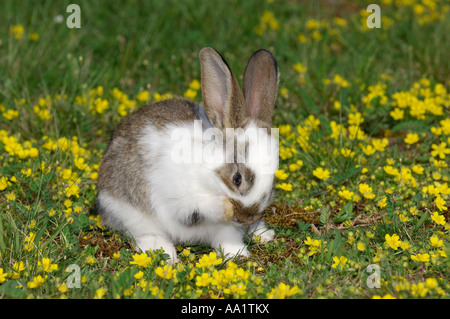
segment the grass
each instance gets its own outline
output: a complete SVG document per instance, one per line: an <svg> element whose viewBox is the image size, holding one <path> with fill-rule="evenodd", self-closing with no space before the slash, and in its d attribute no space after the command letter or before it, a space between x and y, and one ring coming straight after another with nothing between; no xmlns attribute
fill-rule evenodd
<svg viewBox="0 0 450 319"><path fill-rule="evenodd" d="M66 25L68 1L43 1L32 7L25 1L1 1L0 33L0 207L0 298L407 298L447 298L450 292L449 271L449 197L450 109L448 52L450 44L449 6L443 1L381 1L381 29L365 29L367 2L306 1L300 5L290 1L121 1L95 6L88 1L77 1L81 9L81 29L69 29ZM274 204L264 213L268 224L276 231L275 241L265 244L250 240L251 257L230 260L201 245L179 246L180 263L173 267L166 265L162 252L135 253L131 239L103 228L94 210L97 170L111 130L128 113L146 103L174 95L186 96L200 103L198 50L207 45L221 51L239 77L250 54L262 46L273 51L279 62L281 77L274 122L280 129L280 160ZM372 278L379 278L379 288L369 288Z"/></svg>

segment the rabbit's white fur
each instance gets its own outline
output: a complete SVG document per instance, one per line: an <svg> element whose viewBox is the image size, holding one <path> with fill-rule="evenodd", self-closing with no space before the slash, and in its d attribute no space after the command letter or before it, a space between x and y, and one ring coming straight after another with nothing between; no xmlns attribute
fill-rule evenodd
<svg viewBox="0 0 450 319"><path fill-rule="evenodd" d="M180 146L180 140L173 139L173 131L179 129L180 125L170 125L161 132L149 124L139 142L142 146L144 158L151 164L145 173L151 193L150 201L155 214L151 215L140 212L126 202L116 199L103 192L99 192L98 199L103 207L108 210L111 216L121 224L123 229L133 236L137 245L142 251L161 248L176 262L177 258L173 242L201 242L209 244L213 247L222 249L225 254L249 256L242 239L244 228L225 221L223 203L227 197L238 199L246 206L261 200L261 195L271 188L274 173L279 163L272 157L268 163L262 161L271 151L278 155L278 137L274 134L263 137L247 133L260 128L251 121L238 138L248 138L249 148L249 158L253 159L245 165L257 173L265 170L266 174L258 174L253 187L246 197L238 196L229 190L212 171L223 165L222 161L208 163L204 162L196 163L188 162L175 165L172 151ZM204 152L205 143L202 139L194 138L194 123L186 123L184 129L192 139L184 139L185 147L198 152ZM267 230L263 221L258 221L247 229L255 236L260 236L262 241L270 241L274 235L273 230ZM209 218L204 224L189 227L173 221L187 220L192 212L197 209L202 212L202 216ZM260 206L268 206L268 198ZM219 152L223 149L217 148Z"/></svg>
<svg viewBox="0 0 450 319"><path fill-rule="evenodd" d="M143 251L162 248L176 263L177 257L174 243L199 242L206 243L217 249L221 248L225 254L249 256L243 241L243 233L247 230L264 242L273 239L274 231L268 230L263 222L258 220L272 198L274 174L278 166L278 132L269 131L278 85L278 69L276 60L270 52L262 49L255 52L250 59L244 74L243 92L222 56L212 48L204 48L199 53L202 75L202 94L205 108L188 101L170 100L143 107L125 118L116 128L104 156L99 172L97 204L105 225L124 231L134 238L138 248ZM200 158L211 153L211 145L216 153L215 160ZM214 139L205 139L204 132L213 129ZM201 120L199 135L195 120ZM219 143L233 143L232 149Z"/></svg>

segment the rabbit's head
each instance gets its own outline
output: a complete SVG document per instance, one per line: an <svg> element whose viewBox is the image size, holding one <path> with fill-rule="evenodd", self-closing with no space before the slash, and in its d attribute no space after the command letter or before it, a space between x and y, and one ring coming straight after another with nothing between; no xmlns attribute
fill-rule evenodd
<svg viewBox="0 0 450 319"><path fill-rule="evenodd" d="M278 131L271 128L272 116L277 93L278 81L278 69L276 59L269 51L262 49L255 52L249 60L243 76L243 91L239 86L237 80L226 62L218 52L210 47L205 47L199 53L201 68L201 79L203 102L207 116L215 131L215 142L223 146L223 157L221 163L214 168L215 179L219 180L221 191L227 196L226 215L238 224L245 225L251 224L258 220L266 207L270 204L273 194L274 174L278 166Z"/></svg>

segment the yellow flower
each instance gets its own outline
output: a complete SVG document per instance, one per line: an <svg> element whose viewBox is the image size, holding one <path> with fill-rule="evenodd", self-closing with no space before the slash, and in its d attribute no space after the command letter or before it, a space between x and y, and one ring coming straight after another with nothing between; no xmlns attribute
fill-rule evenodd
<svg viewBox="0 0 450 319"><path fill-rule="evenodd" d="M344 88L349 87L350 85L350 83L341 76L337 74L336 74L333 79L332 81L336 84Z"/></svg>
<svg viewBox="0 0 450 319"><path fill-rule="evenodd" d="M433 212L431 216L431 218L436 224L440 225L444 225L446 224L445 217L443 215L439 215L439 213L437 212Z"/></svg>
<svg viewBox="0 0 450 319"><path fill-rule="evenodd" d="M3 113L3 117L10 121L14 119L19 117L19 112L16 110L9 109Z"/></svg>
<svg viewBox="0 0 450 319"><path fill-rule="evenodd" d="M375 197L375 194L372 193L372 189L369 185L365 183L361 183L360 185L359 183L359 191L365 198L372 199Z"/></svg>
<svg viewBox="0 0 450 319"><path fill-rule="evenodd" d="M210 277L209 273L204 273L200 276L197 276L196 279L196 285L199 287L207 287L212 282L212 278Z"/></svg>
<svg viewBox="0 0 450 319"><path fill-rule="evenodd" d="M435 235L434 235L430 237L430 241L432 246L435 247L441 247L443 244L443 240L441 240Z"/></svg>
<svg viewBox="0 0 450 319"><path fill-rule="evenodd" d="M193 89L191 90L195 90L197 91L201 88L201 84L199 80L195 79L193 79L189 84L189 88Z"/></svg>
<svg viewBox="0 0 450 319"><path fill-rule="evenodd" d="M364 251L365 249L365 244L361 242L358 242L357 245L357 249L361 251Z"/></svg>
<svg viewBox="0 0 450 319"><path fill-rule="evenodd" d="M134 278L138 280L142 279L144 274L142 271L140 271L134 275Z"/></svg>
<svg viewBox="0 0 450 319"><path fill-rule="evenodd" d="M45 281L43 277L39 275L39 276L34 277L32 281L28 282L27 285L28 288L33 289L38 287L42 285Z"/></svg>
<svg viewBox="0 0 450 319"><path fill-rule="evenodd" d="M333 106L335 110L340 110L341 106L341 105L340 101L335 100L333 103Z"/></svg>
<svg viewBox="0 0 450 319"><path fill-rule="evenodd" d="M309 250L310 250L308 255L311 256L320 251L322 241L320 240L313 240L309 237L308 236L304 243L309 246Z"/></svg>
<svg viewBox="0 0 450 319"><path fill-rule="evenodd" d="M387 202L387 198L386 196L384 197L379 201L378 201L377 205L381 208L383 208L387 206L386 200Z"/></svg>
<svg viewBox="0 0 450 319"><path fill-rule="evenodd" d="M400 246L402 242L399 240L399 236L397 234L393 234L391 237L389 234L386 234L385 237L386 242L392 249L397 250L399 246Z"/></svg>
<svg viewBox="0 0 450 319"><path fill-rule="evenodd" d="M325 169L325 170L321 167L319 167L314 170L313 171L313 175L322 180L326 180L330 178L330 173L329 171Z"/></svg>
<svg viewBox="0 0 450 319"><path fill-rule="evenodd" d="M404 142L411 145L412 144L414 144L418 142L419 140L419 135L416 133L408 133L405 139L404 138Z"/></svg>
<svg viewBox="0 0 450 319"><path fill-rule="evenodd" d="M8 182L8 178L3 176L3 177L0 178L0 191L2 191L6 189L11 183Z"/></svg>
<svg viewBox="0 0 450 319"><path fill-rule="evenodd" d="M299 73L305 73L307 72L307 68L301 63L296 63L298 64L294 64L293 67L294 70Z"/></svg>
<svg viewBox="0 0 450 319"><path fill-rule="evenodd" d="M413 284L411 286L411 293L413 297L425 297L425 296L428 291L428 290L423 282L419 282L421 283Z"/></svg>
<svg viewBox="0 0 450 319"><path fill-rule="evenodd" d="M371 145L370 144L362 146L362 151L363 151L365 155L369 156L375 153L376 151L376 149Z"/></svg>
<svg viewBox="0 0 450 319"><path fill-rule="evenodd" d="M267 298L270 299L285 299L285 298L299 293L301 291L300 290L297 285L296 285L291 288L290 286L285 284L286 283L281 282L278 286L274 288L267 294Z"/></svg>
<svg viewBox="0 0 450 319"><path fill-rule="evenodd" d="M408 245L410 244L404 241L401 241L400 248L404 250L407 250L410 246Z"/></svg>
<svg viewBox="0 0 450 319"><path fill-rule="evenodd" d="M85 162L84 158L80 157L76 157L74 160L75 166L80 170L86 170L87 168L87 164Z"/></svg>
<svg viewBox="0 0 450 319"><path fill-rule="evenodd" d="M210 266L214 265L218 265L222 263L222 258L217 258L217 254L216 252L212 252L208 255L204 254L199 260L199 261L196 265L197 268L202 268L204 269Z"/></svg>
<svg viewBox="0 0 450 319"><path fill-rule="evenodd" d="M106 288L105 290L103 287L100 288L95 291L94 299L102 299L106 292Z"/></svg>
<svg viewBox="0 0 450 319"><path fill-rule="evenodd" d="M172 266L165 265L164 267L158 267L155 269L155 273L160 277L168 280L172 278L173 277L175 272Z"/></svg>
<svg viewBox="0 0 450 319"><path fill-rule="evenodd" d="M7 201L14 201L16 198L15 194L13 193L15 192L11 192L6 195Z"/></svg>
<svg viewBox="0 0 450 319"><path fill-rule="evenodd" d="M284 172L284 170L279 169L275 172L275 176L277 179L284 180L289 176L288 174Z"/></svg>
<svg viewBox="0 0 450 319"><path fill-rule="evenodd" d="M63 283L58 286L58 291L62 292L63 293L67 292L69 288L68 287L65 283Z"/></svg>
<svg viewBox="0 0 450 319"><path fill-rule="evenodd" d="M140 92L139 92L136 98L139 102L144 103L148 101L149 99L149 92L148 90L144 90Z"/></svg>
<svg viewBox="0 0 450 319"><path fill-rule="evenodd" d="M24 27L20 24L16 25L13 25L10 29L11 34L13 35L16 40L20 40L22 37L24 33Z"/></svg>
<svg viewBox="0 0 450 319"><path fill-rule="evenodd" d="M348 260L345 256L341 256L339 257L335 256L336 257L333 257L334 264L333 262L332 268L337 268L339 265L341 269L341 271Z"/></svg>
<svg viewBox="0 0 450 319"><path fill-rule="evenodd" d="M419 175L422 175L424 171L424 168L419 164L417 164L413 166L412 169L413 172Z"/></svg>
<svg viewBox="0 0 450 319"><path fill-rule="evenodd" d="M353 199L355 194L353 193L355 192L352 192L346 189L344 189L338 192L338 193L340 197L345 199L347 200L351 200Z"/></svg>
<svg viewBox="0 0 450 319"><path fill-rule="evenodd" d="M394 108L394 110L390 112L391 117L395 120L400 120L404 118L404 111L399 108Z"/></svg>
<svg viewBox="0 0 450 319"><path fill-rule="evenodd" d="M130 264L134 264L138 266L146 268L151 262L151 258L145 253L137 254L139 253L137 253L132 256L133 260L133 261L130 262Z"/></svg>
<svg viewBox="0 0 450 319"><path fill-rule="evenodd" d="M374 299L396 299L395 297L390 294L386 294L382 297L378 295L375 295L371 298Z"/></svg>
<svg viewBox="0 0 450 319"><path fill-rule="evenodd" d="M334 17L333 20L333 22L337 25L341 27L346 27L347 25L347 21L345 19L338 17Z"/></svg>
<svg viewBox="0 0 450 319"><path fill-rule="evenodd" d="M24 263L23 261L20 261L13 264L13 270L19 273L25 270Z"/></svg>
<svg viewBox="0 0 450 319"><path fill-rule="evenodd" d="M345 148L341 148L340 151L341 155L346 158L353 158L355 154L356 153L351 150L352 149Z"/></svg>
<svg viewBox="0 0 450 319"><path fill-rule="evenodd" d="M4 271L1 267L0 269L0 283L2 283L6 281L7 273L4 273Z"/></svg>
<svg viewBox="0 0 450 319"><path fill-rule="evenodd" d="M197 91L194 90L189 88L185 91L184 96L185 97L192 100L197 96Z"/></svg>
<svg viewBox="0 0 450 319"><path fill-rule="evenodd" d="M88 256L86 259L86 263L89 264L93 264L95 262L95 258L92 256Z"/></svg>
<svg viewBox="0 0 450 319"><path fill-rule="evenodd" d="M387 165L383 167L383 169L387 174L395 176L399 176L399 172L397 168L395 168L391 167L393 166Z"/></svg>
<svg viewBox="0 0 450 319"><path fill-rule="evenodd" d="M358 126L364 122L364 120L360 112L355 112L357 113L351 113L349 114L348 123L349 125L353 125Z"/></svg>
<svg viewBox="0 0 450 319"><path fill-rule="evenodd" d="M426 281L426 286L430 289L436 289L438 287L438 283L436 279L434 278L427 278Z"/></svg>
<svg viewBox="0 0 450 319"><path fill-rule="evenodd" d="M410 255L411 259L416 261L425 262L429 262L430 260L430 255L427 253L423 254L419 253L416 255Z"/></svg>
<svg viewBox="0 0 450 319"><path fill-rule="evenodd" d="M445 205L446 203L444 199L439 195L437 195L436 199L435 197L435 202L436 206L440 211L447 210L447 207Z"/></svg>
<svg viewBox="0 0 450 319"><path fill-rule="evenodd" d="M293 185L289 183L281 183L283 184L278 184L275 186L276 188L281 189L285 191L292 191L293 187Z"/></svg>
<svg viewBox="0 0 450 319"><path fill-rule="evenodd" d="M29 39L33 41L38 41L39 39L39 34L36 32L34 32L29 35Z"/></svg>
<svg viewBox="0 0 450 319"><path fill-rule="evenodd" d="M50 259L48 258L43 258L42 261L38 261L38 266L41 266L44 271L47 272L53 272L53 270L57 270L58 269L58 265L56 264L52 264Z"/></svg>
<svg viewBox="0 0 450 319"><path fill-rule="evenodd" d="M389 140L387 138L379 139L375 139L377 138L373 139L372 140L372 144L376 151L384 152L386 146L389 144Z"/></svg>
<svg viewBox="0 0 450 319"><path fill-rule="evenodd" d="M78 199L79 195L79 186L75 184L74 184L65 188L64 192L65 192L66 197L76 196Z"/></svg>
<svg viewBox="0 0 450 319"><path fill-rule="evenodd" d="M439 156L440 159L444 159L446 154L450 154L450 148L445 147L448 145L444 142L441 142L439 146L435 144L432 144L431 148L434 150L430 152L433 157L435 157Z"/></svg>

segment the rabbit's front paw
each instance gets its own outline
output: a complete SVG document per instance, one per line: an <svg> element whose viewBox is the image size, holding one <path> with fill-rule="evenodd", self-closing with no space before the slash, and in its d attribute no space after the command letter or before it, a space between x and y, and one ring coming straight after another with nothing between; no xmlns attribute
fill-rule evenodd
<svg viewBox="0 0 450 319"><path fill-rule="evenodd" d="M164 251L164 253L169 255L168 263L173 264L177 263L178 261L176 249L172 243L165 238L161 236L152 235L148 235L135 240L136 241L138 248L145 252L145 251L161 249L161 247Z"/></svg>
<svg viewBox="0 0 450 319"><path fill-rule="evenodd" d="M261 243L265 243L269 242L273 240L275 235L275 231L273 230L266 229L266 230L258 235L259 239L259 240ZM254 237L256 237L255 235Z"/></svg>

